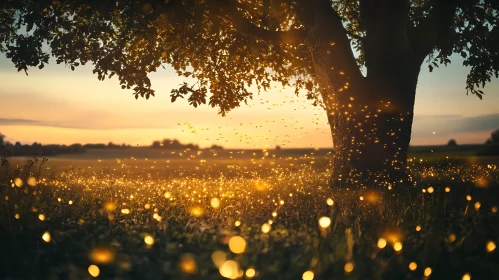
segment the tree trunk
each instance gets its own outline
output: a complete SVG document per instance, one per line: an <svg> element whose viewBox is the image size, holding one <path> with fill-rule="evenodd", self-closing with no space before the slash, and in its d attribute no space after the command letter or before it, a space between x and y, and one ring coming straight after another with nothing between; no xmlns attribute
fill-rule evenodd
<svg viewBox="0 0 499 280"><path fill-rule="evenodd" d="M348 85L346 89L341 92L324 94L322 98L327 98L326 109L331 130L334 149L333 168L331 183L333 187L371 187L375 186L389 188L398 183L406 183L410 181L407 168L407 152L411 136L417 76L420 68L416 72L410 71L395 75L386 72L370 76L357 85ZM336 96L331 100L331 96Z"/></svg>
<svg viewBox="0 0 499 280"><path fill-rule="evenodd" d="M408 181L407 154L411 134L416 87L421 65L425 56L415 54L407 35L407 11L409 7L408 2L400 2L398 6L388 1L367 7L371 9L378 9L374 17L364 17L369 23L366 35L362 40L367 76L363 76L359 69L348 37L343 27L343 23L328 1L303 1L302 5L309 2L311 13L302 13L301 18L309 27L307 46L314 65L314 77L321 91L321 95L331 128L334 151L332 176L331 181L332 187L354 187L391 186L398 182Z"/></svg>

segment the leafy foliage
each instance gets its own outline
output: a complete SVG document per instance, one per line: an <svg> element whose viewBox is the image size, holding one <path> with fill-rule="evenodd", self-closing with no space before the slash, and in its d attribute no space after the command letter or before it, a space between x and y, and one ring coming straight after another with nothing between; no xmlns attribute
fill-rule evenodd
<svg viewBox="0 0 499 280"><path fill-rule="evenodd" d="M52 55L58 63L63 63L73 70L80 65L91 63L100 81L117 75L122 89L133 89L136 98L154 96L149 74L165 64L173 66L179 76L189 77L196 82L192 85L184 83L171 92L172 101L185 97L195 107L207 102L224 114L252 97L251 86L256 86L258 91L269 89L271 81L295 87L297 93L303 89L311 100L319 96L316 67L313 62L313 49L319 44L327 44L314 33L318 16L314 15L321 3L329 0L306 1L302 0L225 0L213 1L195 0L145 1L123 0L4 0L0 6L0 51L10 58L18 70L27 72L30 67L43 68ZM407 1L397 10L381 3L373 8L371 1L332 1L331 18L339 17L341 21L332 30L345 32L349 40L334 42L343 45L343 49L353 47L357 52L355 58L360 68L369 67L369 54L374 47L370 40L378 35L386 14L401 23L408 22L402 31L409 39L412 49L428 60L430 71L441 64L448 65L452 54L460 54L470 70L466 83L466 90L482 98L484 84L499 74L499 4L496 0L446 1L417 0ZM332 61L350 76L355 76L345 65L345 55L331 52ZM382 32L397 34L398 30L388 29Z"/></svg>
<svg viewBox="0 0 499 280"><path fill-rule="evenodd" d="M491 144L499 144L499 129L497 130L496 130L491 133L491 137L488 139L486 143Z"/></svg>

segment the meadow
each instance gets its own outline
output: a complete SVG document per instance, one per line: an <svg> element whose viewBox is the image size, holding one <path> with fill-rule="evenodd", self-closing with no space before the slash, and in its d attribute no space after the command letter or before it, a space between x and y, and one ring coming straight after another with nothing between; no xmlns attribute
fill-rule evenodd
<svg viewBox="0 0 499 280"><path fill-rule="evenodd" d="M440 151L411 155L411 170L415 185L393 190L375 189L338 190L328 186L330 170L328 151L300 151L166 151L133 149L126 154L110 151L93 151L69 158L53 157L46 162L41 159L13 158L0 172L0 279L7 279L355 279L499 279L499 255L497 247L499 232L498 194L499 180L498 157L476 157L469 153L457 151Z"/></svg>

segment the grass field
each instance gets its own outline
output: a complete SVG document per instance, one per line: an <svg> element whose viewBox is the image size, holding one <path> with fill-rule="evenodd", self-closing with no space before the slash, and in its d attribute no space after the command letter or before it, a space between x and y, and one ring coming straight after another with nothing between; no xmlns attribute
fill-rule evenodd
<svg viewBox="0 0 499 280"><path fill-rule="evenodd" d="M412 154L411 168L416 185L400 190L382 191L378 189L349 191L332 189L327 185L329 174L327 152L301 153L251 151L247 152L177 153L147 150L134 155L109 151L105 153L94 151L70 158L52 158L47 162L28 162L24 159L10 159L10 168L3 168L0 173L0 279L177 279L468 279L499 279L499 255L495 246L499 242L498 189L499 179L498 158L474 157L464 152L442 152Z"/></svg>

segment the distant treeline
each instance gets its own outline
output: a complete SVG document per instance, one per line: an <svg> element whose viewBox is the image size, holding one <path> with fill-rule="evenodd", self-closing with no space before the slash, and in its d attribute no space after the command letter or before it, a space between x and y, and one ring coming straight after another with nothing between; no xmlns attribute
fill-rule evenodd
<svg viewBox="0 0 499 280"><path fill-rule="evenodd" d="M8 141L4 142L5 135L0 134L0 152L7 156L50 156L66 154L78 154L85 153L87 149L98 149L111 148L118 149L129 148L132 146L125 144L118 145L111 142L107 144L97 143L99 144L85 144L83 145L78 143L69 145L63 145L55 144L43 145L39 143L35 142L31 145L21 144L19 141L13 144Z"/></svg>
<svg viewBox="0 0 499 280"><path fill-rule="evenodd" d="M153 148L161 149L178 150L186 150L184 149L198 150L200 149L199 145L191 144L192 143L187 144L183 144L181 143L176 139L172 140L168 139L165 139L161 141L154 141L151 146ZM217 150L223 150L223 146L213 145L208 149Z"/></svg>
<svg viewBox="0 0 499 280"><path fill-rule="evenodd" d="M117 148L115 149L122 148L129 148L132 146L130 145L124 144L124 143L120 145L119 144L115 144L111 142L110 141L107 145L102 143L94 144L87 144L83 145L83 148L86 149L96 149L113 148Z"/></svg>
<svg viewBox="0 0 499 280"><path fill-rule="evenodd" d="M499 156L499 129L491 133L491 137L487 140L483 146L479 149L477 153L478 155L487 156Z"/></svg>
<svg viewBox="0 0 499 280"><path fill-rule="evenodd" d="M84 153L89 149L122 149L131 148L131 145L123 144L114 144L112 141L107 144L101 143L97 143L81 144L77 143L69 145L61 145L57 144L45 145L35 142L30 145L18 143L13 144L5 140L5 135L0 133L0 153L5 156L50 156L68 154L79 154ZM187 149L194 150L199 150L200 146L193 144L183 144L176 140L165 139L162 141L154 141L151 147L156 148L175 150L183 150ZM213 145L207 149L215 150L223 150L223 146Z"/></svg>

